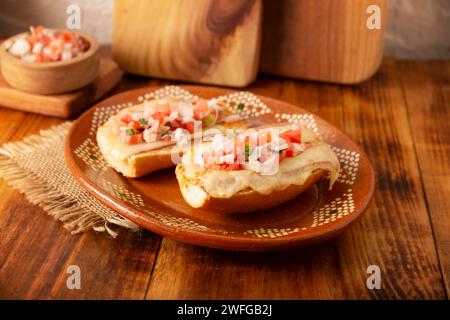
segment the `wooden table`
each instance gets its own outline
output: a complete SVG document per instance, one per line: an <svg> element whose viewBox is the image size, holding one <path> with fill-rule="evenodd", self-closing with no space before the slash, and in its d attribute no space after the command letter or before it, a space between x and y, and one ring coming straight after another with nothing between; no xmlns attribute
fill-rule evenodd
<svg viewBox="0 0 450 320"><path fill-rule="evenodd" d="M87 298L164 299L254 298L259 299L358 299L381 298L448 299L450 289L450 62L401 62L386 58L379 73L371 80L358 86L340 86L262 76L247 90L296 104L317 114L342 129L364 147L375 167L377 179L376 193L368 211L356 225L337 238L315 246L291 251L267 253L248 253L228 252L186 245L143 230L137 234L123 230L116 241L105 234L92 232L73 236L39 208L28 203L24 197L0 179L0 298L82 299ZM17 140L61 122L57 119L0 108L0 143ZM116 92L140 86L165 84L169 82L127 76ZM81 290L69 290L66 285L68 265L78 265L81 269ZM381 289L369 290L366 286L368 265L378 265L381 269Z"/></svg>

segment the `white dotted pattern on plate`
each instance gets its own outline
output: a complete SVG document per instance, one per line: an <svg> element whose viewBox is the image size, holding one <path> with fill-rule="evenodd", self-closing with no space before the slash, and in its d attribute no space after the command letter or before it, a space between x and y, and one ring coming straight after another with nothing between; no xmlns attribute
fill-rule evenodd
<svg viewBox="0 0 450 320"><path fill-rule="evenodd" d="M334 200L313 211L313 221L311 225L312 228L326 224L332 222L345 216L353 212L355 208L352 189L348 189L346 193L343 194L342 198L340 197L335 198Z"/></svg>
<svg viewBox="0 0 450 320"><path fill-rule="evenodd" d="M133 103L129 102L130 103L125 103L98 108L95 110L93 115L90 129L89 134L91 136L96 134L98 127L99 127L105 123L110 117L116 114L122 109L133 105Z"/></svg>
<svg viewBox="0 0 450 320"><path fill-rule="evenodd" d="M144 95L138 97L138 102L150 101L156 99L161 99L167 97L173 97L174 99L189 100L196 100L200 98L193 94L188 91L177 86L166 86L156 90L152 92L145 93Z"/></svg>
<svg viewBox="0 0 450 320"><path fill-rule="evenodd" d="M167 226L184 229L199 231L217 231L215 230L211 230L207 227L196 222L188 218L179 217L175 217L157 213L151 212L146 210L146 212L156 218L161 222Z"/></svg>
<svg viewBox="0 0 450 320"><path fill-rule="evenodd" d="M95 171L102 173L106 171L109 166L100 151L99 147L89 138L88 138L75 150L75 154L82 160L84 161L86 165Z"/></svg>
<svg viewBox="0 0 450 320"><path fill-rule="evenodd" d="M100 185L104 190L113 195L119 199L125 202L127 202L139 207L145 207L145 204L143 199L141 195L130 191L127 189L121 186L115 184L109 181L104 179L100 179Z"/></svg>
<svg viewBox="0 0 450 320"><path fill-rule="evenodd" d="M349 188L343 196L344 200L339 197L328 203L316 209L312 212L313 218L312 224L308 227L282 228L265 228L263 227L245 231L244 234L251 235L252 237L263 238L276 238L286 236L290 234L321 226L337 220L353 212L355 208L355 206L352 195L352 190Z"/></svg>
<svg viewBox="0 0 450 320"><path fill-rule="evenodd" d="M277 113L276 112L275 117L278 122L286 122L294 124L298 124L301 126L306 127L312 129L315 134L319 136L319 131L313 114L295 114L281 113Z"/></svg>
<svg viewBox="0 0 450 320"><path fill-rule="evenodd" d="M249 230L245 231L244 234L252 235L253 236L259 238L269 237L270 238L275 238L289 235L290 234L298 232L301 229L297 228L257 228L259 229Z"/></svg>
<svg viewBox="0 0 450 320"><path fill-rule="evenodd" d="M256 96L249 92L238 92L222 96L217 98L220 102L224 104L227 111L231 113L236 113L240 115L243 119L247 119L253 117L258 117L263 115L272 113L272 110Z"/></svg>
<svg viewBox="0 0 450 320"><path fill-rule="evenodd" d="M356 180L357 175L359 166L360 154L354 151L338 148L333 146L331 147L336 154L339 160L341 165L341 170L337 182L353 185Z"/></svg>

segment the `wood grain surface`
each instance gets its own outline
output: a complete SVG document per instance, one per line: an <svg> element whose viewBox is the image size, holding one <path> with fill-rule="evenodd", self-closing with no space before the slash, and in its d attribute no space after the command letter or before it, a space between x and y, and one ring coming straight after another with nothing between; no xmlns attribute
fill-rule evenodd
<svg viewBox="0 0 450 320"><path fill-rule="evenodd" d="M142 0L132 1L119 0L115 2L113 36L113 56L123 70L131 73L156 77L239 87L247 85L255 79L258 67L259 59L262 5L260 0L237 0L233 1L221 0L158 0L148 1Z"/></svg>
<svg viewBox="0 0 450 320"><path fill-rule="evenodd" d="M263 33L261 55L261 72L307 79L341 83L354 83L368 79L379 67L383 53L383 39L387 10L387 0L282 0L278 1L264 0ZM381 30L371 30L367 28L366 21L369 16L367 9L369 5L378 5L381 10Z"/></svg>
<svg viewBox="0 0 450 320"><path fill-rule="evenodd" d="M63 94L53 95L41 95L24 92L11 87L0 74L0 100L2 106L14 109L19 110L64 118L69 118L78 114L111 91L120 81L122 74L117 64L112 59L100 59L99 77L91 84L79 90Z"/></svg>
<svg viewBox="0 0 450 320"><path fill-rule="evenodd" d="M208 249L179 243L144 231L137 233L122 230L115 241L106 235L93 232L72 236L40 209L29 204L24 197L0 180L0 298L80 299L85 298L168 299L172 298L207 299L211 298L352 299L447 299L450 273L448 252L449 236L449 135L448 126L450 62L403 62L387 59L382 65L380 73L364 84L352 87L319 84L265 76L258 79L248 90L292 103L316 113L343 130L363 146L375 166L377 181L375 196L368 211L354 227L338 237L316 246L282 252L249 254ZM13 141L62 121L57 119L0 108L0 142ZM74 264L81 267L81 290L69 290L66 286L66 267ZM378 265L381 270L381 290L369 290L366 286L368 265ZM142 86L169 83L127 76L116 91Z"/></svg>
<svg viewBox="0 0 450 320"><path fill-rule="evenodd" d="M450 206L449 202L450 186L450 70L450 63L434 62L404 62L401 67L401 80L409 116L412 135L416 151L424 191L428 204L428 208L433 229L447 294L450 295L450 239L449 235L450 225Z"/></svg>

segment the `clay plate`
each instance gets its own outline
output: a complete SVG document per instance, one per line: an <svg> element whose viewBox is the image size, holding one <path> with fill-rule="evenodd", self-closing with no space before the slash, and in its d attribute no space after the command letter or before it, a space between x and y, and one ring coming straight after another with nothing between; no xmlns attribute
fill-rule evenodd
<svg viewBox="0 0 450 320"><path fill-rule="evenodd" d="M230 250L263 251L286 249L312 244L335 236L345 230L359 218L366 208L372 196L374 188L374 175L372 165L359 146L339 130L320 118L300 108L284 102L246 92L240 92L211 87L193 86L180 87L171 86L160 88L143 88L121 93L103 101L84 113L73 125L67 137L65 148L66 162L80 184L99 200L123 216L143 227L156 233L181 241L203 246ZM191 208L181 196L173 169L164 170L141 178L125 178L109 167L100 153L96 143L96 129L120 109L139 102L164 96L168 94L182 96L196 95L205 98L224 96L231 109L254 122L263 123L285 122L300 123L311 128L333 147L341 163L342 170L341 175L331 191L327 190L328 181L324 179L299 196L284 204L268 210L246 214L222 215Z"/></svg>

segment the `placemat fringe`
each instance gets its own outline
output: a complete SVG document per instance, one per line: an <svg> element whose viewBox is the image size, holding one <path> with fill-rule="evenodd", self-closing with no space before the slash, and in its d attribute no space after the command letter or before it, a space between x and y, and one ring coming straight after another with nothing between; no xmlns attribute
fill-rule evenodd
<svg viewBox="0 0 450 320"><path fill-rule="evenodd" d="M37 150L44 150L50 148L55 148L55 141L63 141L67 132L71 125L71 122L66 122L49 129L41 131L39 135L32 135L18 142L8 143L0 147L0 175L9 185L18 190L33 204L38 205L57 220L62 222L65 228L73 234L77 234L91 228L98 232L106 232L113 237L117 237L118 233L112 229L110 225L121 226L135 231L140 230L138 226L132 222L112 212L107 208L100 204L101 213L85 208L73 197L69 194L65 194L44 180L28 168L23 167L15 160L27 153L31 158Z"/></svg>

